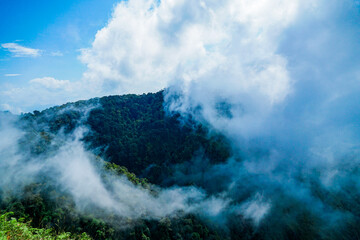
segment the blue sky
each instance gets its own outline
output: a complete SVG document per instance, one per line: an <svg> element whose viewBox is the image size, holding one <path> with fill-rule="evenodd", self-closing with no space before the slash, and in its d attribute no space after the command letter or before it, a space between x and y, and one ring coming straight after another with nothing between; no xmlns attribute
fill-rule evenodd
<svg viewBox="0 0 360 240"><path fill-rule="evenodd" d="M0 85L6 84L10 84L14 86L22 86L32 79L46 76L73 81L80 79L86 67L78 59L79 49L89 47L94 39L96 32L100 29L105 26L111 15L114 5L118 1L112 0L54 0L50 1L46 0L36 0L32 1L24 0L12 0L10 1L0 1L0 14L1 18L0 25L1 32L0 37L0 44L5 44L10 43L27 48L40 50L38 56L11 53L8 48L0 47Z"/></svg>

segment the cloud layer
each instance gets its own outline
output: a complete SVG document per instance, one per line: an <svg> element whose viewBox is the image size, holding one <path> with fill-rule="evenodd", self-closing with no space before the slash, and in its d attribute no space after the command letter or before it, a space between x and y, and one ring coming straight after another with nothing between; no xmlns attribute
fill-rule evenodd
<svg viewBox="0 0 360 240"><path fill-rule="evenodd" d="M278 36L297 16L300 7L298 1L227 1L220 3L213 1L164 1L134 0L118 4L108 25L97 33L91 48L82 50L81 60L88 66L88 70L84 73L84 78L105 89L114 88L119 92L133 92L138 93L158 90L167 87L173 80L180 79L185 83L204 77L215 69L230 72L231 68L242 67L237 72L237 79L246 78L252 80L234 82L233 86L239 89L261 88L262 94L267 95L270 101L279 101L289 92L289 79L286 68L286 59L276 52ZM257 76L259 71L270 79L264 83ZM255 62L259 66L258 70L248 67ZM310 4L302 2L302 7L306 8Z"/></svg>

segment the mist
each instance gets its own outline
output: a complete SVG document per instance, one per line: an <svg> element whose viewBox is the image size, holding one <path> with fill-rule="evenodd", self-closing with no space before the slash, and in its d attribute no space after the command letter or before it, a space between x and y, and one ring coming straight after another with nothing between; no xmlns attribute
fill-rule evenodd
<svg viewBox="0 0 360 240"><path fill-rule="evenodd" d="M302 212L311 215L318 219L318 223L312 223L319 229L320 237L325 237L325 233L335 229L339 230L350 221L358 218L358 203L356 199L359 195L358 175L360 138L359 114L360 106L359 95L360 89L359 60L360 46L358 42L360 30L358 23L360 19L359 5L358 1L317 1L311 3L307 1L292 1L282 2L282 6L274 7L279 1L266 8L268 1L238 1L243 8L233 9L234 12L239 11L238 20L233 16L223 23L226 34L225 43L214 44L212 53L223 57L224 60L211 69L203 72L200 76L180 77L170 83L166 96L167 101L165 106L170 113L177 112L181 113L185 119L190 116L222 133L230 139L234 149L234 156L225 164L209 167L205 174L209 180L214 176L223 176L222 186L228 197L235 202L242 203L238 214L252 219L255 226L264 229L269 226L284 231ZM215 11L211 17L219 17L223 13ZM272 237L274 233L269 231L264 236ZM275 218L278 226L272 225ZM222 177L216 177L217 181Z"/></svg>
<svg viewBox="0 0 360 240"><path fill-rule="evenodd" d="M228 204L228 200L219 196L208 196L204 190L193 187L179 187L175 186L164 189L151 184L147 187L131 183L125 175L121 176L115 174L104 169L104 161L93 153L87 150L82 139L89 130L82 124L86 119L89 110L96 108L92 107L76 109L82 111L83 116L79 121L79 126L72 131L67 133L62 129L51 137L51 142L46 151L40 154L31 154L26 146L33 143L24 141L24 137L30 133L21 128L25 123L17 116L10 114L2 114L0 120L0 133L1 137L0 150L1 182L0 189L2 197L11 196L21 196L26 186L34 183L41 182L45 179L47 183L52 184L61 193L71 197L79 214L90 214L106 220L117 228L126 228L130 227L139 220L158 220L165 217L183 216L189 213L198 213L209 218L216 217ZM116 222L105 218L110 215L114 215L118 218ZM61 110L62 113L73 108L71 106ZM40 141L42 136L36 136L40 138L32 141ZM47 127L45 122L42 128Z"/></svg>

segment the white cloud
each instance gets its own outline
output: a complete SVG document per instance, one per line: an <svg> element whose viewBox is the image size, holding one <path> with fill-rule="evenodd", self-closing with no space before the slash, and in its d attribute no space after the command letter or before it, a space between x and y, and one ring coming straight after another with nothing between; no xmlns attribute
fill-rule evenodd
<svg viewBox="0 0 360 240"><path fill-rule="evenodd" d="M22 46L16 43L3 43L5 44L1 44L2 48L3 48L12 53L14 57L35 57L40 56L42 51L38 49L35 49Z"/></svg>
<svg viewBox="0 0 360 240"><path fill-rule="evenodd" d="M43 95L27 101L21 97L24 101L17 103L23 105L38 99L44 100L56 90L57 94L63 96L63 101L112 94L154 92L176 83L186 92L190 85L199 82L204 82L209 76L221 78L221 81L205 84L210 92L230 85L238 91L249 91L254 90L269 102L281 101L290 91L290 80L286 68L287 60L275 52L277 45L273 42L281 30L291 23L296 16L298 0L287 1L283 0L269 1L270 0L242 1L226 0L220 3L214 0L200 1L183 0L179 1L165 0L160 3L156 0L132 0L121 2L116 6L107 26L97 32L91 48L81 50L80 60L88 66L82 79L75 83L49 78L32 80L23 92L34 92ZM16 56L37 56L41 54L41 50L22 47L16 43L1 44ZM7 86L3 91L8 97L11 92L18 92L21 88L11 89ZM55 104L59 103L50 97L47 104ZM62 55L54 51L52 55ZM273 3L276 7L269 7ZM222 71L226 73L218 76ZM255 63L256 67L250 67Z"/></svg>
<svg viewBox="0 0 360 240"><path fill-rule="evenodd" d="M28 83L21 87L17 87L12 84L4 85L0 91L0 100L3 104L2 108L15 113L26 111L32 111L35 109L43 109L55 105L59 105L71 101L79 100L79 98L85 99L90 97L82 88L80 82L72 82L68 80L59 80L52 77L44 77L40 78L36 78L29 81Z"/></svg>
<svg viewBox="0 0 360 240"><path fill-rule="evenodd" d="M4 74L5 77L14 77L19 76L22 74Z"/></svg>
<svg viewBox="0 0 360 240"><path fill-rule="evenodd" d="M88 69L84 74L84 79L105 91L129 92L138 93L152 91L157 91L167 86L175 79L183 79L185 86L188 82L201 79L217 68L233 75L236 79L228 80L237 89L260 89L260 94L264 95L271 101L278 101L285 97L289 90L290 79L287 74L286 59L275 53L277 45L275 40L282 30L288 26L297 15L298 5L298 0L287 1L281 0L271 1L267 0L245 1L236 1L228 0L220 2L211 0L203 1L193 1L189 0L177 1L165 0L158 4L157 0L132 0L118 4L108 25L97 33L91 48L82 50L80 60L87 65ZM248 67L256 61L257 68ZM264 75L268 80L262 80Z"/></svg>
<svg viewBox="0 0 360 240"><path fill-rule="evenodd" d="M45 77L41 78L37 78L30 80L30 83L33 84L38 84L46 88L51 89L58 89L71 90L71 84L69 80L58 80L52 77Z"/></svg>
<svg viewBox="0 0 360 240"><path fill-rule="evenodd" d="M54 51L50 53L50 56L63 56L63 53L59 51Z"/></svg>

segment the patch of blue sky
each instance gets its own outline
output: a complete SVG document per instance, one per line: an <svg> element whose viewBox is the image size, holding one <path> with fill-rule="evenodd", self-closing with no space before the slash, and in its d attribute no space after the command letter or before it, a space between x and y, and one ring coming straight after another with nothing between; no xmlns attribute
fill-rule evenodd
<svg viewBox="0 0 360 240"><path fill-rule="evenodd" d="M114 5L120 1L112 0L80 0L76 1L70 0L35 0L31 1L25 0L0 1L0 45L7 43L14 43L22 47L33 49L39 49L40 53L38 56L15 54L4 47L0 47L0 85L5 84L22 85L34 78L47 76L74 81L80 79L85 67L78 59L79 49L83 48L90 47L97 31L105 26L111 15ZM9 77L9 74L22 74L15 77Z"/></svg>

